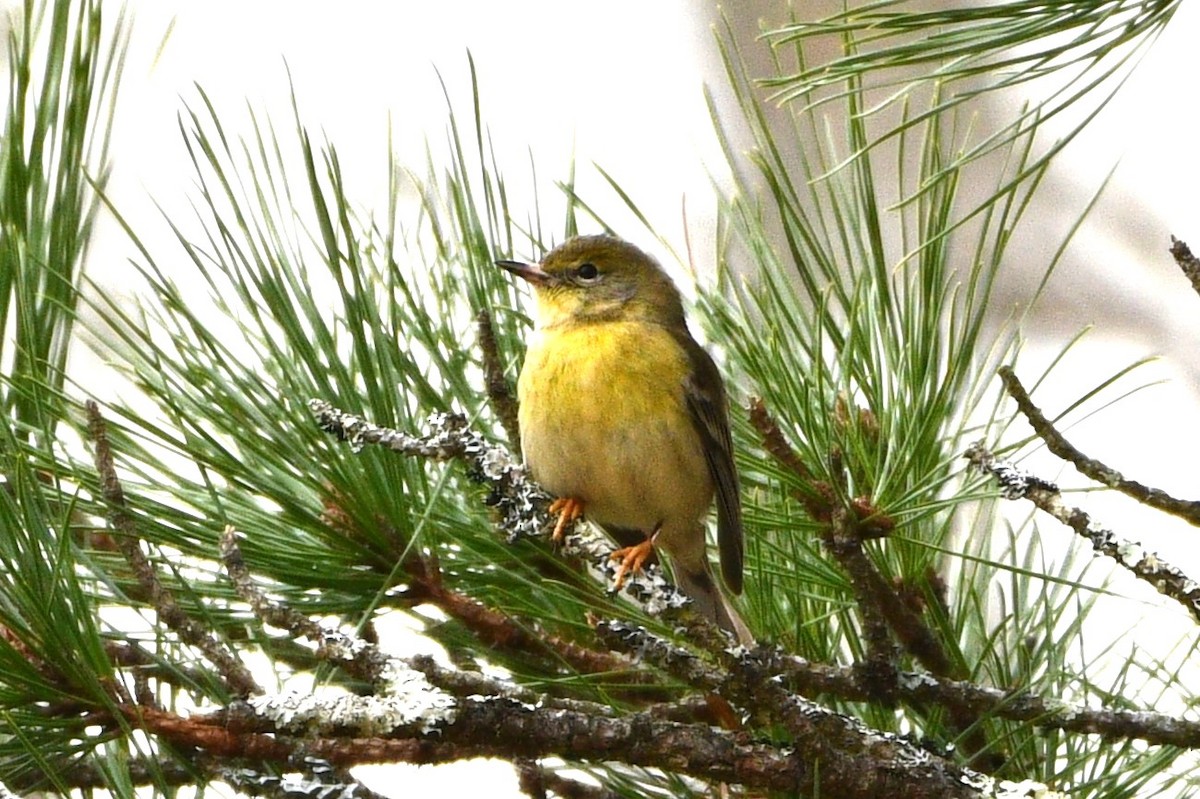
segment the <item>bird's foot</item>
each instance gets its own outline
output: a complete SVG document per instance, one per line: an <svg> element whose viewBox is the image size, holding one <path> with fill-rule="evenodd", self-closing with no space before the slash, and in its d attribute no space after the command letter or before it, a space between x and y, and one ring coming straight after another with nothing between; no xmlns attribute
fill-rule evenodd
<svg viewBox="0 0 1200 799"><path fill-rule="evenodd" d="M554 545L561 545L564 541L567 526L583 516L585 503L579 499L571 497L561 497L553 500L548 509L549 514L557 514L557 520L551 538Z"/></svg>
<svg viewBox="0 0 1200 799"><path fill-rule="evenodd" d="M612 561L620 561L614 580L614 590L620 590L629 575L639 573L646 562L653 556L655 543L660 528L656 527L652 534L644 541L636 545L619 549L613 552L610 557Z"/></svg>

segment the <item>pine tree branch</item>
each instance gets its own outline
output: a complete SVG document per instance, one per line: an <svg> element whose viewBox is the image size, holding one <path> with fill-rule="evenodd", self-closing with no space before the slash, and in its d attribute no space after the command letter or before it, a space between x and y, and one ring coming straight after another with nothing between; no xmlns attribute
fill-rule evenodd
<svg viewBox="0 0 1200 799"><path fill-rule="evenodd" d="M1142 545L1119 537L1115 532L1093 523L1089 515L1081 509L1066 505L1056 484L1030 474L1010 463L998 459L979 442L967 450L966 456L973 466L997 479L1006 500L1027 499L1041 510L1072 529L1075 533L1088 540L1096 551L1112 558L1139 579L1148 583L1161 593L1184 606L1196 621L1200 621L1200 584L1188 577L1183 571L1144 549Z"/></svg>
<svg viewBox="0 0 1200 799"><path fill-rule="evenodd" d="M884 608L892 591L862 549L862 540L853 534L853 527L844 508L835 506L831 508L830 523L822 526L825 547L834 557L847 575L854 592L862 621L864 638L867 644L866 659L855 665L862 673L866 685L870 685L875 693L874 699L886 706L894 706L896 685L898 648L893 642Z"/></svg>
<svg viewBox="0 0 1200 799"><path fill-rule="evenodd" d="M719 691L744 697L744 706L756 713L772 713L777 700L758 692L757 680L774 679L798 696L810 697L822 694L853 702L873 701L874 691L856 668L814 663L774 648L762 647L728 656L722 667L706 663L692 653L641 628L618 622L603 622L597 625L597 634L615 650L626 651L703 691ZM988 717L1036 724L1041 728L1084 734L1097 734L1116 739L1137 738L1154 745L1166 745L1192 749L1200 748L1200 722L1148 711L1097 709L1041 697L1027 691L1007 691L958 680L949 680L922 673L900 672L897 687L897 699L918 707L960 707L981 718Z"/></svg>
<svg viewBox="0 0 1200 799"><path fill-rule="evenodd" d="M1098 709L1041 697L1027 691L1007 691L963 681L940 679L927 674L901 672L898 681L898 699L924 707L961 707L978 716L1033 723L1043 729L1057 729L1080 734L1096 734L1115 739L1137 738L1154 745L1167 745L1193 749L1200 748L1200 722L1148 711ZM794 691L807 696L824 693L849 701L870 701L870 688L861 685L861 676L853 669L813 663L778 651L758 650L753 656L762 660L761 669L780 675Z"/></svg>
<svg viewBox="0 0 1200 799"><path fill-rule="evenodd" d="M1200 259L1193 254L1186 243L1172 236L1170 252L1178 265L1191 283L1195 291L1200 295Z"/></svg>
<svg viewBox="0 0 1200 799"><path fill-rule="evenodd" d="M156 784L170 786L195 785L198 774L208 772L199 762L193 761L186 764L166 758L150 760L134 757L125 766L131 784L137 786ZM62 785L80 791L103 790L111 787L111 774L94 763L86 761L78 761L54 771L54 777ZM5 776L9 787L20 792L29 792L41 797L52 795L46 791L46 776L40 773L28 773L24 778ZM13 794L5 792L0 782L0 799L11 799Z"/></svg>
<svg viewBox="0 0 1200 799"><path fill-rule="evenodd" d="M86 404L89 432L95 447L94 461L101 481L102 493L108 508L109 522L117 532L116 543L161 621L179 635L181 641L196 647L211 661L234 694L243 697L262 692L261 688L238 657L205 626L188 615L178 603L170 590L163 585L150 561L141 550L136 524L127 509L123 489L115 469L111 447L107 436L106 423L96 402L89 400Z"/></svg>
<svg viewBox="0 0 1200 799"><path fill-rule="evenodd" d="M745 741L744 736L703 725L662 721L645 712L612 719L561 709L531 706L501 696L473 696L442 707L430 718L404 704L373 697L339 697L326 700L292 696L254 698L213 714L186 718L159 711L133 712L127 717L178 745L203 746L214 755L237 754L280 764L297 756L321 758L339 767L386 762L436 763L483 756L527 759L555 755L569 760L622 762L755 788L795 792L819 785L823 794L850 798L886 795L898 799L935 797L1032 796L1043 786L997 782L946 762L891 735L870 731L850 719L817 709L803 700L791 700L777 712L792 728L809 732L814 741L825 740L835 761L821 760L818 769L807 746L773 745ZM838 751L850 737L860 743L854 750ZM770 678L757 687L769 692Z"/></svg>
<svg viewBox="0 0 1200 799"><path fill-rule="evenodd" d="M519 457L521 444L517 402L505 373L490 314L485 310L479 310L476 316L476 323L479 346L482 354L486 391L492 408L503 428L511 448Z"/></svg>
<svg viewBox="0 0 1200 799"><path fill-rule="evenodd" d="M819 522L825 549L835 558L850 581L863 621L864 635L868 643L867 661L854 666L864 681L859 683L872 691L871 699L889 705L895 703L898 677L895 649L888 634L889 629L903 647L937 677L954 679L962 676L933 631L884 577L863 550L863 539L887 536L895 524L890 518L880 513L865 499L838 501L840 493L828 484L814 481L811 472L787 441L763 401L755 397L751 402L750 421L761 435L764 448L779 464L812 486L812 491L797 494L812 518ZM986 752L991 748L977 724L978 718L975 712L951 702L946 705L955 726L962 731L973 730L968 745L977 752ZM842 406L841 415L848 416L848 411Z"/></svg>
<svg viewBox="0 0 1200 799"><path fill-rule="evenodd" d="M804 775L805 781L795 786L800 792L836 796L960 796L990 795L991 779L918 747L895 735L870 729L856 719L832 711L782 687L776 656L764 648L730 655L725 669L706 663L692 653L640 628L618 622L601 622L597 627L598 636L615 648L628 651L685 681L699 690L717 692L746 709L759 723L782 725L791 735L791 742L806 763L820 763L820 768ZM839 670L837 680L866 700L874 700L874 689L867 686L858 669ZM821 667L828 688L831 667Z"/></svg>
<svg viewBox="0 0 1200 799"><path fill-rule="evenodd" d="M486 605L465 594L451 589L444 584L436 558L420 556L412 549L403 565L411 581L404 598L414 602L425 602L435 605L467 628L488 648L520 652L526 655L540 654L550 659L556 666L565 663L581 674L609 675L623 683L649 686L659 681L655 676L633 670L629 662L609 652L601 652L557 636L541 634L527 623L520 623L509 615ZM643 700L649 697L643 689L638 690Z"/></svg>
<svg viewBox="0 0 1200 799"><path fill-rule="evenodd" d="M315 799L385 799L381 795L367 788L342 769L336 769L321 760L309 759L290 764L288 769L302 771L306 777L284 777L251 768L241 759L236 766L203 754L196 754L184 762L177 759L132 759L124 765L129 782L132 786L173 787L195 786L202 781L223 781L242 794L290 799L306 796ZM55 781L72 789L86 791L111 789L111 772L98 767L92 762L75 762L55 772ZM45 783L28 778L9 781L17 790L41 793ZM6 793L0 782L0 799L16 799L12 793Z"/></svg>
<svg viewBox="0 0 1200 799"><path fill-rule="evenodd" d="M377 688L384 688L392 677L389 658L376 647L356 637L321 625L295 610L270 602L254 583L237 542L236 532L232 526L226 526L220 538L220 556L237 594L250 605L253 612L263 623L286 630L295 637L301 637L317 644L317 656L325 661L335 664L350 674L369 683Z"/></svg>
<svg viewBox="0 0 1200 799"><path fill-rule="evenodd" d="M333 767L329 762L314 758L308 757L301 760L299 770L290 765L289 770L298 770L302 776L284 775L244 768L219 767L212 776L227 783L237 791L252 796L264 796L279 799L389 799L386 795L371 790L360 782L346 769Z"/></svg>
<svg viewBox="0 0 1200 799"><path fill-rule="evenodd" d="M1021 413L1027 418L1037 435L1042 439L1053 454L1073 464L1079 472L1101 484L1118 491L1145 505L1181 518L1196 526L1200 526L1200 501L1177 499L1158 489L1125 478L1120 472L1085 454L1070 443L1032 401L1028 393L1010 367L1002 366L998 372L1008 393L1016 402Z"/></svg>
<svg viewBox="0 0 1200 799"><path fill-rule="evenodd" d="M565 799L622 799L621 795L605 788L591 785L561 776L551 769L540 765L537 761L528 759L519 759L514 764L517 770L520 790L533 799L549 799L550 794Z"/></svg>
<svg viewBox="0 0 1200 799"><path fill-rule="evenodd" d="M400 454L440 461L458 460L466 464L469 478L487 486L491 492L485 502L498 513L497 526L510 542L525 537L548 538L555 521L547 512L552 497L527 476L524 467L517 463L509 451L490 442L468 426L464 416L437 412L427 419L428 434L416 435L378 426L358 416L341 411L325 401L313 399L308 406L319 427L356 448L375 444ZM648 615L661 616L682 625L690 638L719 650L728 644L728 636L714 624L689 609L691 600L676 589L655 565L648 565L636 574L627 576L621 591L642 606ZM606 585L612 585L617 572L609 539L576 522L574 532L569 530L560 554L587 565L602 577Z"/></svg>
<svg viewBox="0 0 1200 799"><path fill-rule="evenodd" d="M239 754L258 760L283 763L296 756L319 757L340 766L388 762L436 763L483 756L532 758L553 755L576 760L614 760L686 773L703 778L781 789L795 786L795 776L808 768L785 749L740 741L737 736L702 725L660 721L645 713L616 718L600 717L565 709L532 706L501 696L474 696L442 705L434 715L426 717L402 700L346 696L319 700L312 697L258 697L212 714L187 718L159 711L128 711L129 720L179 745L202 746L215 755Z"/></svg>

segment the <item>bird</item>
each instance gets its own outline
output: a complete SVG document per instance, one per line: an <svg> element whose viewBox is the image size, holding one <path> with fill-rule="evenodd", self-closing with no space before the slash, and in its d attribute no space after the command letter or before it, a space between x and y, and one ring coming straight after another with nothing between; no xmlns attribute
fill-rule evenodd
<svg viewBox="0 0 1200 799"><path fill-rule="evenodd" d="M535 323L518 380L520 442L527 468L538 483L556 497L549 510L557 518L552 539L561 543L567 525L585 515L622 546L612 556L619 561L616 588L660 550L666 552L677 587L691 599L696 610L749 646L755 642L752 633L714 577L707 556L706 522L715 496L719 560L725 589L736 596L743 588L744 545L740 495L723 380L710 354L689 334L681 294L658 262L633 244L609 234L571 237L545 255L539 264L500 259L495 264L531 284L536 300Z"/></svg>

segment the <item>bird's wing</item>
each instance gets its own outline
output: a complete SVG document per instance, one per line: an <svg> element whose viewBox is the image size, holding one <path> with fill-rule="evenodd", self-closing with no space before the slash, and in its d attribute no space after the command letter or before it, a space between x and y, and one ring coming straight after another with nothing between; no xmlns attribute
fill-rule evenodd
<svg viewBox="0 0 1200 799"><path fill-rule="evenodd" d="M709 470L715 487L718 518L718 544L722 575L727 588L736 595L742 591L744 548L740 496L728 416L726 396L720 374L710 355L684 331L680 337L680 343L687 354L691 367L690 374L684 386L687 404L693 422L700 436Z"/></svg>

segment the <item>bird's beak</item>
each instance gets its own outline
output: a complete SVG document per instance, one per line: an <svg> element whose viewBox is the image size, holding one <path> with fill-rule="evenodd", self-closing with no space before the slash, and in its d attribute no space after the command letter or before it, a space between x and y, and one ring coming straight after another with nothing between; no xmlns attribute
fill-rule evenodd
<svg viewBox="0 0 1200 799"><path fill-rule="evenodd" d="M510 260L497 260L496 265L507 271L524 279L537 286L548 285L554 282L553 276L542 269L539 265Z"/></svg>

